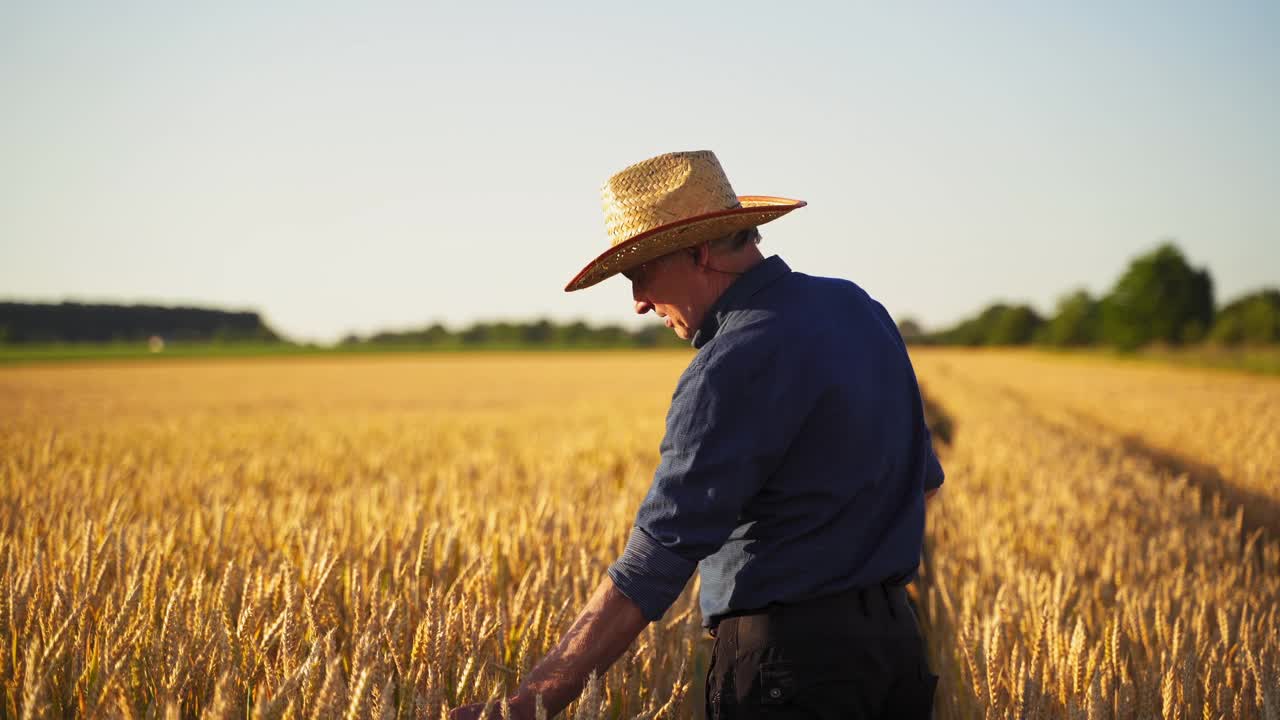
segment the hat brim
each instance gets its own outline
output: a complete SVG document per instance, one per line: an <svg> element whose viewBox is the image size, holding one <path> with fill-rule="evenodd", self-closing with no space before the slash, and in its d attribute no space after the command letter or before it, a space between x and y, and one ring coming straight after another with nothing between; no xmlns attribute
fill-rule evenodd
<svg viewBox="0 0 1280 720"><path fill-rule="evenodd" d="M671 252L730 234L738 230L765 224L807 204L805 201L771 196L739 196L740 207L688 218L651 229L610 248L588 263L565 287L566 293L590 287L612 276Z"/></svg>

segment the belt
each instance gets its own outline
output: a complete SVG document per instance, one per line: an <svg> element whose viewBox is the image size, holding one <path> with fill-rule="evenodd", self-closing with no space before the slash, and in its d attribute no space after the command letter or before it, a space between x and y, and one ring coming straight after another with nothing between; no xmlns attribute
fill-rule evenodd
<svg viewBox="0 0 1280 720"><path fill-rule="evenodd" d="M879 617L891 620L900 620L899 615L912 614L905 585L890 580L876 585L851 589L820 597L791 602L776 602L760 608L733 610L717 617L707 633L716 638L718 626L722 622L738 618L767 615L772 619L781 620L786 617L803 617L809 622L821 622L826 619L836 621L854 614L873 619Z"/></svg>

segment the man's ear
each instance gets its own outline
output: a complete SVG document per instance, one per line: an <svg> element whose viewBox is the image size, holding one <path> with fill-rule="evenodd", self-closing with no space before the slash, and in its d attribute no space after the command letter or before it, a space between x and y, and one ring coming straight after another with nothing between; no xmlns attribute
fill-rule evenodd
<svg viewBox="0 0 1280 720"><path fill-rule="evenodd" d="M688 249L692 255L695 265L704 270L709 269L710 265L710 248L709 243L703 242Z"/></svg>

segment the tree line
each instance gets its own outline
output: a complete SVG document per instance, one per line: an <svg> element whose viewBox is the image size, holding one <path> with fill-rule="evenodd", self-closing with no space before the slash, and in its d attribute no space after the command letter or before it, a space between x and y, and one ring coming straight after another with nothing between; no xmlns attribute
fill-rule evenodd
<svg viewBox="0 0 1280 720"><path fill-rule="evenodd" d="M243 341L278 342L283 339L255 312L239 312L190 307L170 307L147 305L88 304L75 302L48 303L0 302L0 343L18 344L39 343L75 343L144 342L155 336L167 341Z"/></svg>
<svg viewBox="0 0 1280 720"><path fill-rule="evenodd" d="M297 344L270 328L257 312L232 312L206 308L74 303L44 303L0 302L0 344L109 343L147 342L157 338L164 341L219 343L247 342ZM618 348L689 347L665 327L657 324L633 330L613 325L593 326L581 321L562 323L541 319L525 322L479 322L454 330L439 324L404 332L381 332L365 336L347 335L339 345L347 349L376 348L478 349L483 348Z"/></svg>
<svg viewBox="0 0 1280 720"><path fill-rule="evenodd" d="M444 349L462 349L488 347L533 348L621 348L688 347L688 341L682 340L664 326L652 324L632 331L616 325L593 326L581 321L558 323L545 319L526 322L478 322L464 328L452 330L438 323L422 329L399 332L381 332L365 336L349 335L340 342L345 347L362 346L392 347L399 346L425 347Z"/></svg>
<svg viewBox="0 0 1280 720"><path fill-rule="evenodd" d="M1221 307L1215 306L1213 282L1206 268L1193 268L1179 248L1168 242L1133 260L1106 295L1095 297L1083 289L1062 295L1052 315L1043 316L1027 304L997 302L950 328L930 333L909 319L899 323L904 337L914 343L982 346L1038 344L1061 347L1107 346L1129 350L1152 344L1176 346L1206 342L1227 346L1280 344L1280 289L1268 288L1252 292ZM0 343L91 343L147 341L154 337L167 341L291 343L254 312L234 312L202 308L70 303L51 304L0 302ZM631 330L616 325L592 326L580 321L561 323L543 319L525 322L479 322L455 330L438 323L420 329L345 336L339 346L350 349L389 347L444 349L513 348L622 348L685 347L689 345L659 324Z"/></svg>
<svg viewBox="0 0 1280 720"><path fill-rule="evenodd" d="M1177 245L1167 242L1133 260L1108 293L1099 298L1082 289L1061 296L1052 315L1044 317L1029 305L997 302L952 327L933 333L922 332L916 322L907 320L900 324L905 336L918 343L986 346L1039 344L1060 347L1106 346L1128 351L1154 344L1181 346L1205 342L1228 346L1280 344L1280 289L1266 288L1245 295L1216 308L1212 278L1205 268L1193 268Z"/></svg>

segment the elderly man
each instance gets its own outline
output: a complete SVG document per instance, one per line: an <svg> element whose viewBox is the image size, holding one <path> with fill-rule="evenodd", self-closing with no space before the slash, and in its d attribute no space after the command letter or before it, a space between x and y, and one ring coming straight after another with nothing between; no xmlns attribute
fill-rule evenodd
<svg viewBox="0 0 1280 720"><path fill-rule="evenodd" d="M881 305L852 282L794 273L781 258L761 255L757 227L805 205L801 200L735 194L713 153L703 151L665 154L636 164L611 177L604 189L606 224L613 246L584 268L565 290L582 289L620 272L631 281L636 313L654 312L699 350L678 382L667 418L659 465L624 550L564 638L527 676L510 703L516 716L531 717L536 695L552 715L574 700L591 671L604 671L626 650L646 624L664 616L696 569L702 574L700 603L704 625L716 639L707 680L706 710L708 718L928 718L937 679L926 665L918 626L903 586L916 575L922 546L926 499L942 485L943 471L933 452L916 380L897 327ZM478 717L475 706L455 710L455 718Z"/></svg>

